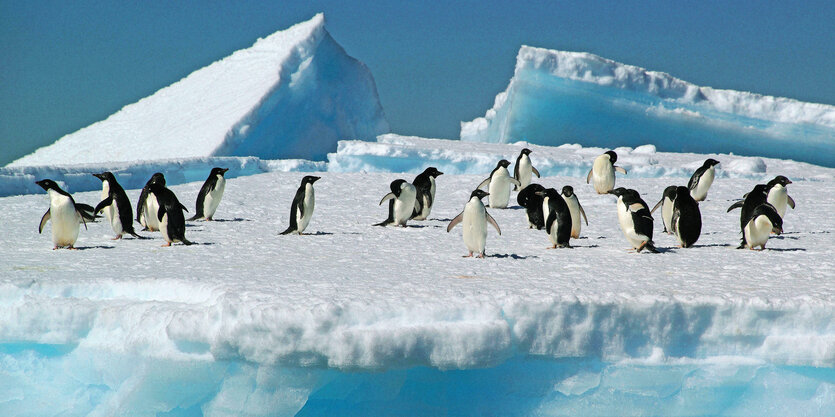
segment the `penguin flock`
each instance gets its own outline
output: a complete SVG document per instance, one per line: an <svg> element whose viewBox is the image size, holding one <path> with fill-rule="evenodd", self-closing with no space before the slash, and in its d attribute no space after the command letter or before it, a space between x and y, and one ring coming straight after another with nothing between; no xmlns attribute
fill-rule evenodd
<svg viewBox="0 0 835 417"><path fill-rule="evenodd" d="M147 239L134 229L134 220L143 227L140 232L161 232L166 247L174 243L193 244L185 237L186 221L212 221L222 199L226 184L224 175L229 169L214 167L198 192L193 216L186 219L184 213L189 211L166 185L163 173L154 173L141 191L135 213L125 191L111 172L93 173L102 183L101 201L94 207L77 203L51 179L36 181L48 194L51 204L38 225L41 234L47 221L52 221L52 239L54 248L74 248L81 227L97 220L102 212L118 240L127 234L139 239ZM573 187L566 184L560 191L532 182L533 176L542 177L530 160L531 149L523 148L518 157L511 177L507 159L501 159L491 173L472 192L462 211L448 223L447 233L461 223L463 240L468 252L467 257L485 257L488 222L501 235L500 227L486 208L504 209L508 207L512 191L517 191L517 203L524 208L529 229L545 230L552 248L571 248L570 240L579 238L583 223L588 226L588 219ZM686 186L676 185L666 187L659 202L651 209L636 190L615 186L617 173L627 174L627 170L615 165L618 155L611 150L595 158L586 179L596 193L615 196L618 223L632 251L659 253L653 240L654 212L660 207L664 232L675 236L681 248L692 248L701 235L702 225L699 203L704 202L715 177L715 168L720 162L709 158L694 172ZM740 207L741 248L763 250L771 233L782 233L783 219L787 206L795 209L795 202L787 193L788 177L778 176L766 184L759 184L728 208L728 212ZM388 203L388 218L373 226L406 226L407 222L427 220L436 198L436 179L443 173L429 166L411 182L396 178L378 204ZM309 175L303 178L290 205L289 225L280 235L303 234L312 219L315 206L314 183L321 177ZM481 202L487 196L488 204Z"/></svg>

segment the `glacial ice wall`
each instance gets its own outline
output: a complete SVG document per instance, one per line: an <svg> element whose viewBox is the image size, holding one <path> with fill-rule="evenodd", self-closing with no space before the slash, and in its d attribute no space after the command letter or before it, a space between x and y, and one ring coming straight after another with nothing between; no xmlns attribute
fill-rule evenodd
<svg viewBox="0 0 835 417"><path fill-rule="evenodd" d="M238 51L133 104L128 105L106 119L63 137L53 144L12 162L9 166L82 164L215 156L253 156L266 159L300 158L321 160L342 139L370 139L389 131L371 73L365 65L347 55L326 30L324 16L319 14L312 19L258 40L252 47Z"/></svg>
<svg viewBox="0 0 835 417"><path fill-rule="evenodd" d="M795 159L826 166L835 166L835 106L805 102L744 92L697 86L666 74L616 62L588 53L567 52L523 46L519 51L514 75L505 91L497 95L494 105L483 117L461 124L460 138L467 141L502 142L526 141L546 145L559 145L565 143L581 143L586 146L614 147L653 144L663 151L708 153L713 152Z"/></svg>

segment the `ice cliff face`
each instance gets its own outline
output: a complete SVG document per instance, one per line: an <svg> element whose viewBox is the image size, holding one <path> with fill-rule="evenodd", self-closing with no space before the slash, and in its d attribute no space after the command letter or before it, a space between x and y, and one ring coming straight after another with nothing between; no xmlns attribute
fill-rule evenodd
<svg viewBox="0 0 835 417"><path fill-rule="evenodd" d="M766 96L751 93L697 86L666 74L620 63L587 53L566 52L523 46L519 52L514 76L505 91L497 95L494 106L484 117L461 124L461 140L507 143L521 140L544 145L556 145L575 142L590 146L615 147L654 144L662 151L715 152L787 158L835 167L835 106L801 102L791 99Z"/></svg>
<svg viewBox="0 0 835 417"><path fill-rule="evenodd" d="M372 139L389 130L371 73L362 63L347 55L326 30L324 16L319 14L312 19L259 40L250 48L238 51L133 104L128 105L105 120L63 137L56 142L14 162L9 166L82 164L215 156L254 156L267 159L303 158L321 160L342 139Z"/></svg>

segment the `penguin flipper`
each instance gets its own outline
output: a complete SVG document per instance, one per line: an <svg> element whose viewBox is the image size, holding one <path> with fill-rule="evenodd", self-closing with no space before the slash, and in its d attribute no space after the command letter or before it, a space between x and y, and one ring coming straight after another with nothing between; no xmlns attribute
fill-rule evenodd
<svg viewBox="0 0 835 417"><path fill-rule="evenodd" d="M673 234L677 234L678 233L677 228L677 224L680 217L680 210L674 210L671 219L670 224Z"/></svg>
<svg viewBox="0 0 835 417"><path fill-rule="evenodd" d="M532 169L532 173L536 174L537 178L541 178L540 174L536 168L532 166L531 169Z"/></svg>
<svg viewBox="0 0 835 417"><path fill-rule="evenodd" d="M650 213L654 213L654 211L658 209L658 208L662 206L664 199L663 195L662 198L650 211Z"/></svg>
<svg viewBox="0 0 835 417"><path fill-rule="evenodd" d="M550 235L551 231L551 229L556 220L556 211L551 209L547 219L545 227L546 232Z"/></svg>
<svg viewBox="0 0 835 417"><path fill-rule="evenodd" d="M160 205L157 215L158 220L161 222L166 210L164 205Z"/></svg>
<svg viewBox="0 0 835 417"><path fill-rule="evenodd" d="M47 210L42 217L42 218L39 225L39 234L43 232L42 231L46 223L50 220L51 216L51 209L47 209Z"/></svg>
<svg viewBox="0 0 835 417"><path fill-rule="evenodd" d="M623 174L627 174L627 171L623 168L619 166L613 166L614 170Z"/></svg>
<svg viewBox="0 0 835 417"><path fill-rule="evenodd" d="M490 182L492 178L492 175L481 182L477 187L477 189L480 189L488 185Z"/></svg>
<svg viewBox="0 0 835 417"><path fill-rule="evenodd" d="M787 204L793 209L795 209L795 203L793 199L789 196L787 194Z"/></svg>
<svg viewBox="0 0 835 417"><path fill-rule="evenodd" d="M521 187L521 184L517 179L513 178L509 178L509 182L510 182L516 186L517 187Z"/></svg>
<svg viewBox="0 0 835 417"><path fill-rule="evenodd" d="M591 180L593 172L593 168L591 168L588 173L587 176L587 184L589 184Z"/></svg>
<svg viewBox="0 0 835 417"><path fill-rule="evenodd" d="M493 226L497 231L499 235L501 235L501 231L497 223L493 217L485 210L485 212L486 218L489 223L493 225Z"/></svg>
<svg viewBox="0 0 835 417"><path fill-rule="evenodd" d="M448 225L447 230L447 232L449 232L458 224L462 222L464 213L462 210L462 212L458 214L455 218L452 219Z"/></svg>
<svg viewBox="0 0 835 417"><path fill-rule="evenodd" d="M583 218L585 221L586 226L588 226L588 222L587 217L583 209L578 200L578 202L577 200L579 210L583 217Z"/></svg>
<svg viewBox="0 0 835 417"><path fill-rule="evenodd" d="M392 193L390 192L383 197L380 202L379 205L382 205L382 203L390 199L396 198L395 197L394 193Z"/></svg>
<svg viewBox="0 0 835 417"><path fill-rule="evenodd" d="M744 201L745 200L741 200L736 202L729 207L726 212L729 212L737 208L739 208L743 207Z"/></svg>
<svg viewBox="0 0 835 417"><path fill-rule="evenodd" d="M100 202L94 209L93 213L95 214L100 212L105 208L110 205L113 204L113 200L112 195L110 196Z"/></svg>

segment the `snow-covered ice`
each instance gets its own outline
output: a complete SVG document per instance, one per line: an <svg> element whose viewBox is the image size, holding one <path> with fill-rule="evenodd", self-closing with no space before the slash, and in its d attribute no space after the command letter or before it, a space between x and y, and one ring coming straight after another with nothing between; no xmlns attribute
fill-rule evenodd
<svg viewBox="0 0 835 417"><path fill-rule="evenodd" d="M194 158L214 156L253 156L268 159L290 158L321 159L342 139L369 139L390 130L380 105L373 77L365 65L346 54L326 30L324 16L320 15L259 40L253 45L192 73L181 80L133 104L128 105L104 120L67 135L55 142L13 162L9 166L88 164L179 158Z"/></svg>
<svg viewBox="0 0 835 417"><path fill-rule="evenodd" d="M835 106L800 101L745 92L697 86L667 74L617 62L588 53L559 51L523 46L518 53L514 75L505 91L498 94L493 107L484 116L461 124L461 139L469 141L503 142L525 141L545 145L580 142L588 146L635 146L650 143L665 151L718 152L792 159L833 167L835 163Z"/></svg>

